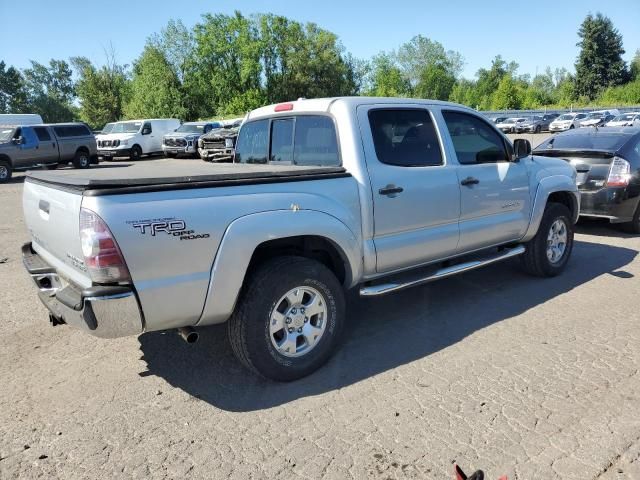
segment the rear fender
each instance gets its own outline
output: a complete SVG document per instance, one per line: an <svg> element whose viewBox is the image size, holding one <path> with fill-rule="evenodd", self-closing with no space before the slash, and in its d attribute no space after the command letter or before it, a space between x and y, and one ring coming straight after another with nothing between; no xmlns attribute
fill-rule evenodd
<svg viewBox="0 0 640 480"><path fill-rule="evenodd" d="M544 177L539 181L538 186L533 204L532 213L528 229L521 241L526 242L533 238L537 232L539 227L550 195L557 192L566 192L571 195L573 206L572 210L573 214L572 223L577 222L580 208L580 195L574 180L570 177L563 175L552 175L554 176Z"/></svg>
<svg viewBox="0 0 640 480"><path fill-rule="evenodd" d="M225 233L215 258L212 270L203 313L197 324L200 326L221 323L227 320L234 310L238 295L242 287L253 253L259 245L267 241L291 237L312 235L325 238L335 245L345 263L345 287L352 287L362 276L362 241L346 225L336 218L328 214L312 210L279 210L248 215L240 218L231 223Z"/></svg>

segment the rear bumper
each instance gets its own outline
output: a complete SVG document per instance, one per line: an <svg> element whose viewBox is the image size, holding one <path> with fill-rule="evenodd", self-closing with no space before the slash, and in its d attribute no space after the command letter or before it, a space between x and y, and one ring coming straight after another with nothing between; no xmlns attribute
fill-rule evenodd
<svg viewBox="0 0 640 480"><path fill-rule="evenodd" d="M127 286L96 286L83 289L60 278L54 268L47 264L31 247L31 243L26 243L22 248L24 266L38 288L38 297L50 313L50 318L55 324L64 323L83 330L95 336L105 338L115 338L143 333L143 316L134 290Z"/></svg>
<svg viewBox="0 0 640 480"><path fill-rule="evenodd" d="M593 192L581 190L581 201L580 216L587 216L605 218L609 219L613 223L620 223L632 221L640 200L638 196L630 196L627 188L605 188Z"/></svg>

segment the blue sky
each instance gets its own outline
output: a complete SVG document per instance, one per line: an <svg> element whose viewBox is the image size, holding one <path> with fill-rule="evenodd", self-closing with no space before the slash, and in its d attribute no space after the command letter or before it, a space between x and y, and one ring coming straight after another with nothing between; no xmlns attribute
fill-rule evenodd
<svg viewBox="0 0 640 480"><path fill-rule="evenodd" d="M25 4L0 0L0 60L21 68L28 66L30 59L45 62L52 58L66 58L79 55L89 57L94 63L101 64L105 59L104 49L113 44L119 63L129 63L139 55L148 36L162 28L170 18L180 19L189 27L198 22L202 13L209 12L232 13L235 8L246 14L268 12L280 14L303 22L310 21L336 33L349 52L360 58L368 58L382 50L392 50L415 35L421 34L440 42L447 48L459 51L465 58L464 76L472 79L479 67L487 66L495 55L500 54L507 60L520 63L520 73L535 74L536 70L543 71L546 66L572 69L577 53L577 28L587 13L599 11L610 17L623 36L627 62L640 47L640 0L554 0L505 1L451 0L435 2L427 0L408 0L385 2L334 0L309 1L275 0L264 2L254 0L223 2L188 0L110 0L106 1L84 0L32 0Z"/></svg>

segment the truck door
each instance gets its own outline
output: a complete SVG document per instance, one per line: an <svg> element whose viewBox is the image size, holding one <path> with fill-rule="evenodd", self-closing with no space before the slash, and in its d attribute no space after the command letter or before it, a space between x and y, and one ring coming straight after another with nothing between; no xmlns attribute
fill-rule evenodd
<svg viewBox="0 0 640 480"><path fill-rule="evenodd" d="M144 122L141 131L141 135L140 139L142 148L144 153L150 153L157 152L162 150L161 143L161 135L157 139L158 136L156 132L155 133L152 126L152 122Z"/></svg>
<svg viewBox="0 0 640 480"><path fill-rule="evenodd" d="M53 164L58 163L59 158L57 142L55 138L51 136L50 130L46 127L33 127L35 133L38 140L38 163L45 164Z"/></svg>
<svg viewBox="0 0 640 480"><path fill-rule="evenodd" d="M21 139L21 143L17 144L12 157L13 167L18 169L32 167L38 163L39 143L34 131L32 127L26 126L18 128L14 134L14 140Z"/></svg>
<svg viewBox="0 0 640 480"><path fill-rule="evenodd" d="M479 116L471 113L445 109L442 113L458 163L457 172L461 190L460 238L458 249L459 253L478 249L517 240L523 236L529 224L530 204L529 177L527 168L524 161L515 162L511 160L511 147L497 130Z"/></svg>
<svg viewBox="0 0 640 480"><path fill-rule="evenodd" d="M407 106L367 105L358 107L358 117L363 140L366 162L372 188L374 217L374 243L377 257L376 270L380 272L388 272L444 258L455 253L459 237L458 220L460 209L460 191L455 165L449 166L432 112L424 105Z"/></svg>

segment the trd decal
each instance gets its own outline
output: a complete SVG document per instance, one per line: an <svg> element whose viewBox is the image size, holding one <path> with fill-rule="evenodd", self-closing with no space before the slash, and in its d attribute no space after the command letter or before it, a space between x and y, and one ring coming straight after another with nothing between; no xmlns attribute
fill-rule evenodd
<svg viewBox="0 0 640 480"><path fill-rule="evenodd" d="M188 228L185 221L173 217L169 218L154 219L142 220L133 220L125 222L129 224L142 235L149 235L153 237L164 235L168 235L184 240L191 240L209 238L211 234L205 233L198 233Z"/></svg>

